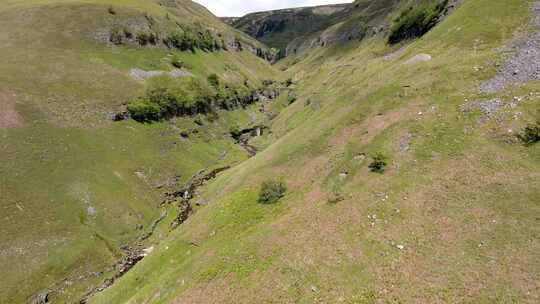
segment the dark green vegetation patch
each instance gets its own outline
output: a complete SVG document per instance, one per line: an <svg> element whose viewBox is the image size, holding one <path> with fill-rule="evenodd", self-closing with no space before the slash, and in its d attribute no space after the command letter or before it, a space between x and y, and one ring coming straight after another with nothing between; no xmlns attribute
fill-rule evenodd
<svg viewBox="0 0 540 304"><path fill-rule="evenodd" d="M170 48L174 48L178 49L182 51L195 51L195 49L200 49L206 51L216 51L226 47L218 43L218 42L208 30L201 32L197 33L190 29L185 29L181 31L176 31L169 34L167 36L164 40L164 43Z"/></svg>
<svg viewBox="0 0 540 304"><path fill-rule="evenodd" d="M521 141L527 145L531 145L540 142L540 118L535 124L531 124L525 127L521 134L518 135L518 137Z"/></svg>
<svg viewBox="0 0 540 304"><path fill-rule="evenodd" d="M135 120L141 122L149 122L176 117L181 117L213 113L219 110L232 110L244 107L257 101L259 90L250 88L246 86L236 86L221 83L217 75L213 74L208 77L207 82L191 77L174 80L166 84L160 84L148 89L145 95L130 103L127 108L129 115Z"/></svg>
<svg viewBox="0 0 540 304"><path fill-rule="evenodd" d="M390 30L390 34L388 40L390 44L398 43L404 40L417 38L422 36L434 27L438 22L440 17L448 3L448 0L445 0L427 4L423 4L415 7L410 7L403 11L397 19L396 18Z"/></svg>
<svg viewBox="0 0 540 304"><path fill-rule="evenodd" d="M262 183L261 189L259 195L258 202L262 204L273 204L279 201L285 194L287 190L286 186L284 183L277 181L269 180Z"/></svg>
<svg viewBox="0 0 540 304"><path fill-rule="evenodd" d="M369 167L372 172L379 173L384 173L388 164L387 161L387 157L381 153L377 153L377 154L373 156L373 160Z"/></svg>

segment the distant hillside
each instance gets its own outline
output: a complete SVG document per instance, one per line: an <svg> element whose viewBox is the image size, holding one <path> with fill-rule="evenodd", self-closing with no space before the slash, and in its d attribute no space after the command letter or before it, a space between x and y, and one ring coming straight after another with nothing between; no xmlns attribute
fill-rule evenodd
<svg viewBox="0 0 540 304"><path fill-rule="evenodd" d="M225 23L231 25L232 25L241 17L220 17L221 20Z"/></svg>
<svg viewBox="0 0 540 304"><path fill-rule="evenodd" d="M285 50L291 41L306 35L320 30L330 25L333 15L349 7L349 4L340 4L336 5L331 5L312 7L286 9L263 12L252 13L235 20L229 20L233 26L266 44L270 46L281 50Z"/></svg>
<svg viewBox="0 0 540 304"><path fill-rule="evenodd" d="M381 0L377 1L367 0L356 0L354 3L281 10L262 12L250 14L231 22L233 26L271 47L281 50L281 56L298 55L303 54L307 51L314 48L357 41L377 35L386 35L393 19L396 15L396 9L410 7L427 2L422 0ZM443 15L447 15L461 0L450 0Z"/></svg>

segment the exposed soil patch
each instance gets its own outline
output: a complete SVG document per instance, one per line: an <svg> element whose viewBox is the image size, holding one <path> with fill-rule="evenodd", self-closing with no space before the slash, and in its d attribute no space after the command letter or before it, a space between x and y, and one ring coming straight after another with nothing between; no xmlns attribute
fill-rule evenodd
<svg viewBox="0 0 540 304"><path fill-rule="evenodd" d="M217 278L206 283L198 285L196 288L190 289L185 293L173 300L171 304L194 304L198 303L205 304L213 304L230 303L232 297L234 297L234 294L231 290L231 285L228 278Z"/></svg>
<svg viewBox="0 0 540 304"><path fill-rule="evenodd" d="M530 28L536 31L524 40L517 43L513 48L514 53L503 65L496 76L490 80L481 85L481 91L488 93L492 93L500 91L510 85L522 84L532 80L540 80L540 2L535 2L532 7L532 19L530 23Z"/></svg>
<svg viewBox="0 0 540 304"><path fill-rule="evenodd" d="M14 128L22 126L23 120L20 114L16 111L15 106L15 95L7 93L0 92L0 129L7 128Z"/></svg>
<svg viewBox="0 0 540 304"><path fill-rule="evenodd" d="M394 124L412 119L418 112L420 108L415 105L411 105L411 107L406 108L387 113L383 115L379 115L368 118L362 126L361 130L365 131L361 135L361 144L367 144L382 132Z"/></svg>

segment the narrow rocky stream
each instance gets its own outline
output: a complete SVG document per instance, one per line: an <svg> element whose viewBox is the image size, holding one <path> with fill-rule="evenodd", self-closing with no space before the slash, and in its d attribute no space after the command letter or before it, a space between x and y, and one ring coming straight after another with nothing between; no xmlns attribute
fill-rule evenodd
<svg viewBox="0 0 540 304"><path fill-rule="evenodd" d="M192 200L196 197L198 189L217 177L219 173L221 173L231 168L231 166L225 166L213 170L207 173L206 170L201 170L195 175L182 187L178 190L165 193L165 200L161 203L162 211L161 216L152 223L150 230L138 238L138 244L133 247L125 246L121 248L125 255L110 268L114 270L114 274L110 277L103 281L101 285L95 287L85 294L79 302L81 304L87 304L90 298L112 286L117 280L126 274L138 263L143 260L146 256L152 252L153 247L145 248L139 243L150 238L159 224L167 217L167 205L176 204L177 212L177 216L172 222L170 226L171 231L177 228L189 218L193 212ZM49 303L47 302L37 302L31 304L36 304Z"/></svg>

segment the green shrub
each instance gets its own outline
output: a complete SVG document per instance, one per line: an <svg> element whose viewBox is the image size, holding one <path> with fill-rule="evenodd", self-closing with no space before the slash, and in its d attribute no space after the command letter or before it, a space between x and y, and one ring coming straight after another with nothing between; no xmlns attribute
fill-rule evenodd
<svg viewBox="0 0 540 304"><path fill-rule="evenodd" d="M219 48L219 45L215 40L211 33L208 30L201 33L199 33L199 36L197 40L197 47L202 50L209 51L213 51Z"/></svg>
<svg viewBox="0 0 540 304"><path fill-rule="evenodd" d="M400 16L396 19L390 29L390 34L388 40L390 44L394 44L404 40L411 39L423 36L437 24L440 15L444 10L449 0L440 0L433 3L423 4L416 7L411 7L402 12Z"/></svg>
<svg viewBox="0 0 540 304"><path fill-rule="evenodd" d="M120 45L123 44L124 40L124 33L122 29L118 28L113 28L111 31L109 39L110 42L116 45Z"/></svg>
<svg viewBox="0 0 540 304"><path fill-rule="evenodd" d="M292 78L287 78L284 83L285 86L288 87L289 87L294 84L294 82Z"/></svg>
<svg viewBox="0 0 540 304"><path fill-rule="evenodd" d="M190 116L200 114L207 114L213 111L217 94L206 83L195 78L186 78L178 80L167 86L158 86L148 89L144 96L129 104L128 111L135 120L143 122L154 121L177 116Z"/></svg>
<svg viewBox="0 0 540 304"><path fill-rule="evenodd" d="M189 31L180 32L179 30L175 32L171 33L166 37L165 42L168 47L178 49L182 51L194 51L196 47L196 37Z"/></svg>
<svg viewBox="0 0 540 304"><path fill-rule="evenodd" d="M211 74L209 81L203 81L197 78L189 77L171 80L168 84L164 85L163 84L149 88L143 96L134 101L129 104L128 111L135 120L143 122L153 121L175 117L214 114L218 109L227 110L232 110L240 107L244 107L256 101L253 95L253 90L243 86L233 87L223 84L217 77L217 81Z"/></svg>
<svg viewBox="0 0 540 304"><path fill-rule="evenodd" d="M178 55L174 55L171 60L171 64L175 67L179 69L181 69L185 67L185 63L182 60Z"/></svg>
<svg viewBox="0 0 540 304"><path fill-rule="evenodd" d="M292 92L289 92L287 99L289 105L294 103L295 101L296 103L297 97L295 93L291 91Z"/></svg>
<svg viewBox="0 0 540 304"><path fill-rule="evenodd" d="M185 29L182 31L176 31L169 34L164 40L165 44L169 47L178 49L182 51L195 51L195 49L199 49L205 51L213 51L218 50L222 48L218 41L216 41L210 31L206 31L197 33L190 29Z"/></svg>
<svg viewBox="0 0 540 304"><path fill-rule="evenodd" d="M143 101L139 101L128 104L127 109L131 117L135 120L141 122L146 122L157 121L161 119L162 113L161 109L159 105Z"/></svg>
<svg viewBox="0 0 540 304"><path fill-rule="evenodd" d="M532 145L537 143L540 142L540 119L535 123L537 124L531 124L524 128L524 130L518 136L519 139L527 145Z"/></svg>
<svg viewBox="0 0 540 304"><path fill-rule="evenodd" d="M232 137L236 139L240 137L242 134L242 133L239 126L236 123L229 128L229 133Z"/></svg>
<svg viewBox="0 0 540 304"><path fill-rule="evenodd" d="M217 88L220 86L220 80L218 75L216 74L210 74L207 79L209 84L214 87Z"/></svg>
<svg viewBox="0 0 540 304"><path fill-rule="evenodd" d="M373 156L373 160L369 167L371 171L371 172L380 173L384 173L388 164L387 163L387 158L381 153L377 153L377 154Z"/></svg>
<svg viewBox="0 0 540 304"><path fill-rule="evenodd" d="M187 115L202 114L206 114L211 112L215 99L215 91L213 90L204 82L194 78L189 78L185 81L183 89L187 98L186 97Z"/></svg>
<svg viewBox="0 0 540 304"><path fill-rule="evenodd" d="M159 39L158 38L157 34L153 33L144 32L140 32L136 34L136 39L139 44L139 45L144 46L149 44L154 45L156 45L157 44Z"/></svg>
<svg viewBox="0 0 540 304"><path fill-rule="evenodd" d="M128 39L132 39L133 37L133 33L127 28L123 28L123 33L125 38Z"/></svg>
<svg viewBox="0 0 540 304"><path fill-rule="evenodd" d="M262 183L261 188L259 195L258 202L262 204L273 204L279 201L285 194L287 190L285 184L281 182L275 181L266 181Z"/></svg>

